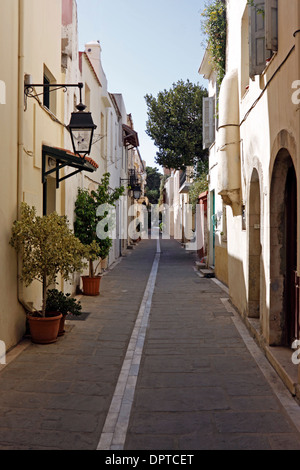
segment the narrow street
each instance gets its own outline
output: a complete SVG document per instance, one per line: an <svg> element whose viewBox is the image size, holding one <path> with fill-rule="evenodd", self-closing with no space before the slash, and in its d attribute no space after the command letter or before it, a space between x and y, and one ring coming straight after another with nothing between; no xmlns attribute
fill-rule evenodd
<svg viewBox="0 0 300 470"><path fill-rule="evenodd" d="M127 450L242 450L300 450L300 409L257 347L228 301L228 295L221 285L210 279L200 278L194 268L195 253L186 251L175 240L143 240L101 279L101 296L81 298L84 314L76 320L68 321L65 335L52 345L34 345L27 339L7 356L8 364L0 370L0 450Z"/></svg>

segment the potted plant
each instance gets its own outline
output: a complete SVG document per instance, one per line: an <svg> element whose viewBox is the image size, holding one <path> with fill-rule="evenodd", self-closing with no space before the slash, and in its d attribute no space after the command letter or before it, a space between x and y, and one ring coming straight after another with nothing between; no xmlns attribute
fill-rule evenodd
<svg viewBox="0 0 300 470"><path fill-rule="evenodd" d="M41 310L33 312L27 315L32 341L38 343L49 343L56 342L61 315L47 314L46 309L47 290L55 284L59 273L67 281L72 273L80 271L84 268L85 247L75 236L68 226L68 219L64 216L60 216L55 212L47 216L37 216L35 208L22 203L20 220L14 221L10 243L21 256L22 263L21 279L27 287L36 280L42 283L42 305Z"/></svg>
<svg viewBox="0 0 300 470"><path fill-rule="evenodd" d="M47 291L46 306L46 315L58 312L57 313L62 315L58 332L58 336L64 335L65 331L65 320L67 315L70 314L75 316L79 316L82 312L82 305L79 301L72 297L70 293L65 294L57 289L51 289Z"/></svg>
<svg viewBox="0 0 300 470"><path fill-rule="evenodd" d="M101 269L103 270L107 269L108 265L108 258L110 250L110 249L112 246L112 240L108 237L105 239L101 240L100 254L101 262Z"/></svg>
<svg viewBox="0 0 300 470"><path fill-rule="evenodd" d="M102 176L101 182L96 191L90 192L86 189L79 188L77 198L75 205L75 216L74 231L76 236L86 248L86 257L89 263L89 275L82 276L83 286L83 291L85 295L99 295L100 291L100 287L101 275L97 274L97 270L99 265L103 259L107 258L110 249L112 245L112 239L108 236L101 240L97 235L97 225L108 215L105 213L101 216L97 215L97 210L99 206L106 204L114 206L115 203L124 192L124 187L118 188L114 190L110 190L109 185L110 174L107 173ZM94 263L98 260L98 264L95 268Z"/></svg>

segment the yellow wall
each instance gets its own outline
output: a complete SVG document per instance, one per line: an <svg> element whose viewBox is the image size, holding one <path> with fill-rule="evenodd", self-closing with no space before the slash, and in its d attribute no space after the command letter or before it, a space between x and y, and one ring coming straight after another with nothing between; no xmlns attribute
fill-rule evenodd
<svg viewBox="0 0 300 470"><path fill-rule="evenodd" d="M5 104L0 104L0 126L1 132L0 159L1 163L0 182L0 193L1 197L0 212L1 223L0 227L0 258L1 262L0 277L1 294L0 311L0 340L5 342L7 350L15 343L23 332L24 322L24 315L22 309L17 300L17 269L16 254L9 244L11 226L17 215L17 168L18 162L17 157L18 149L17 144L18 122L17 118L18 96L18 0L1 0L0 28L2 37L8 39L0 41L0 78L5 84L6 91Z"/></svg>
<svg viewBox="0 0 300 470"><path fill-rule="evenodd" d="M42 215L42 208L43 198L41 177L42 159L42 148L43 144L55 147L63 147L63 127L59 122L63 123L63 105L64 94L61 89L50 96L56 101L54 117L42 105L42 95L39 102L33 98L27 98L27 106L22 115L24 126L23 140L24 144L23 159L23 182L21 190L22 200L37 208L38 214ZM49 2L45 0L25 0L24 5L24 73L31 75L33 84L42 84L45 65L58 84L62 83L61 62L61 0L53 0ZM36 282L23 292L25 300L33 302L35 307L39 309L41 305L41 284ZM61 214L61 190L56 190L56 211ZM36 93L43 93L43 88L36 87Z"/></svg>
<svg viewBox="0 0 300 470"><path fill-rule="evenodd" d="M35 283L26 290L17 281L18 266L16 253L9 245L12 223L17 218L19 205L22 200L36 206L38 213L42 214L42 183L41 177L42 145L45 144L56 147L63 147L63 127L52 119L47 111L33 98L28 98L26 111L23 107L23 90L20 94L20 107L18 97L19 85L23 86L23 74L30 74L34 83L43 83L44 63L55 77L57 82L61 84L61 0L1 0L0 29L5 41L0 41L0 80L6 84L6 104L0 104L1 154L0 190L1 198L0 214L1 218L0 243L0 258L1 262L0 281L2 295L0 307L0 340L5 342L7 350L16 344L21 338L25 330L25 315L19 299L34 303L36 308L41 307L41 287L39 283ZM63 92L59 90L57 94L56 117L59 121L63 121ZM56 203L57 212L61 211L60 191L56 191ZM36 92L42 92L43 88L37 88ZM19 52L19 35L21 48Z"/></svg>
<svg viewBox="0 0 300 470"><path fill-rule="evenodd" d="M216 246L215 251L215 274L217 278L218 279L223 283L228 286L228 255L227 248Z"/></svg>

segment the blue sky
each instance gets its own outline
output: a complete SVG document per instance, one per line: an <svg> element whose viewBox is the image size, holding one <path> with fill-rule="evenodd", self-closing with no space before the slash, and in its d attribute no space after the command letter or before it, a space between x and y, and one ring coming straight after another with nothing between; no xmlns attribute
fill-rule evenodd
<svg viewBox="0 0 300 470"><path fill-rule="evenodd" d="M205 40L201 28L201 13L204 8L204 0L77 0L78 10L79 49L84 50L85 43L95 40L99 40L102 48L102 65L108 81L108 88L111 93L122 93L125 103L127 112L132 114L135 129L139 135L141 155L148 165L158 167L155 161L155 155L157 150L152 141L145 133L147 117L147 108L144 97L147 94L157 95L162 90L169 89L179 80L187 80L207 87L207 82L197 73L203 57Z"/></svg>

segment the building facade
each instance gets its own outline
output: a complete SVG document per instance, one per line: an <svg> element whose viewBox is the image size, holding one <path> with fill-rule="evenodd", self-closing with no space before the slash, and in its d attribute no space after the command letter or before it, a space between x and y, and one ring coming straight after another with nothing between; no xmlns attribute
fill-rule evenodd
<svg viewBox="0 0 300 470"><path fill-rule="evenodd" d="M33 307L38 310L41 306L42 286L36 281L26 289L18 276L21 269L21 261L9 244L13 221L18 218L21 203L25 202L36 208L38 215L46 215L54 211L67 217L72 229L74 221L74 207L78 188L96 189L104 173L111 172L111 189L121 186L121 178L128 177L127 152L123 125L127 123L127 115L123 101L119 99L124 109L120 109L117 102L109 92L107 80L101 64L101 48L98 41L87 44L83 52L78 52L78 28L76 0L2 0L0 8L1 43L0 50L0 113L2 150L0 156L4 171L1 172L1 199L6 202L1 207L2 221L0 235L1 278L3 294L0 310L0 340L4 342L7 350L18 343L25 331L26 320L25 311ZM94 136L91 154L83 159L74 154L67 125L80 100L79 83L83 83L82 99L97 126ZM67 283L58 278L58 289L74 294L80 283L79 273ZM121 254L121 243L115 239L108 262L113 263ZM116 224L120 224L121 210L118 206Z"/></svg>
<svg viewBox="0 0 300 470"><path fill-rule="evenodd" d="M226 74L221 85L219 96L219 113L215 142L217 175L217 192L226 207L227 239L227 262L228 284L231 299L265 348L285 348L288 354L295 339L299 339L299 299L298 295L300 267L299 230L299 169L300 123L299 114L300 42L299 26L300 20L300 6L297 0L286 2L282 0L255 0L251 6L247 1L227 0L227 45Z"/></svg>

